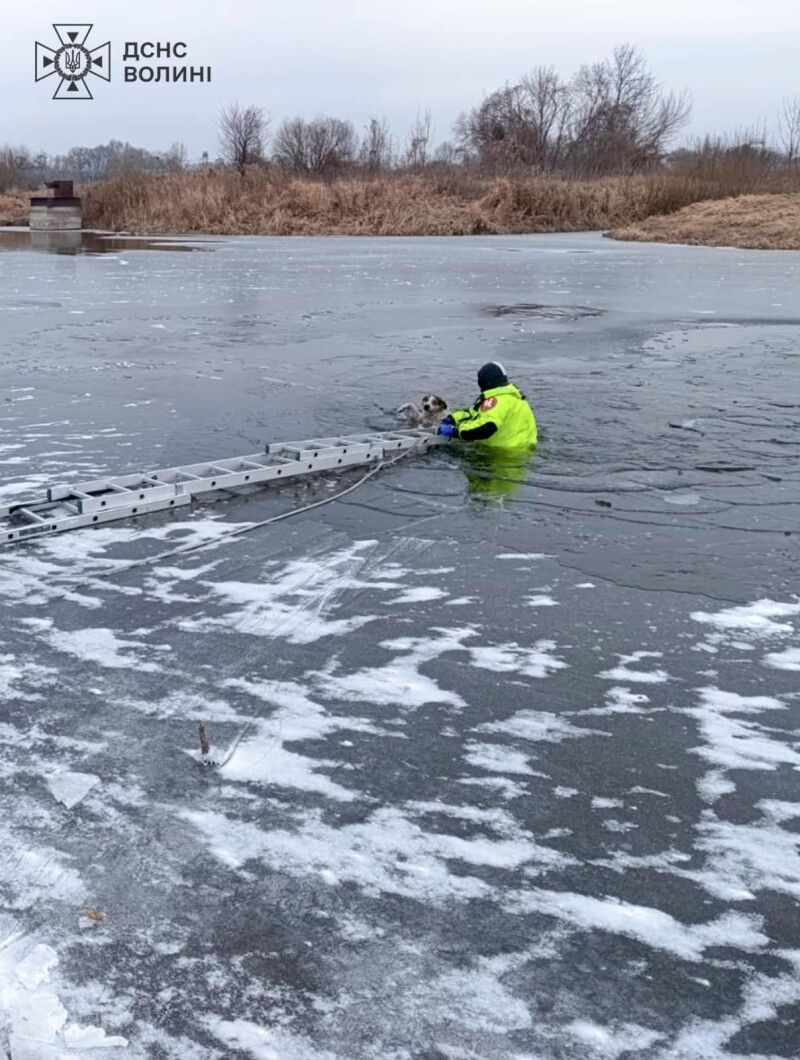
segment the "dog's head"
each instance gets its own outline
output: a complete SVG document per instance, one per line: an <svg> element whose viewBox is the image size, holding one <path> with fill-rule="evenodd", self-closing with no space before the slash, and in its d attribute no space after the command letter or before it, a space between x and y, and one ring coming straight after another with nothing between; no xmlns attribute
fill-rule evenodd
<svg viewBox="0 0 800 1060"><path fill-rule="evenodd" d="M422 411L429 416L436 415L444 412L447 408L446 402L440 397L436 395L425 395L421 400Z"/></svg>

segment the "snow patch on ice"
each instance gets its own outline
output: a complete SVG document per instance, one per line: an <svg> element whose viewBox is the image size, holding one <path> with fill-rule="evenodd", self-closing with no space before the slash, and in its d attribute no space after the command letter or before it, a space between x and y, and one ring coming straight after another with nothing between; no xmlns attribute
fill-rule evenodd
<svg viewBox="0 0 800 1060"><path fill-rule="evenodd" d="M510 911L525 913L537 912L563 920L584 931L596 930L626 936L655 949L662 950L688 961L700 961L707 947L728 946L747 951L757 950L768 944L769 940L760 929L762 921L758 917L732 912L726 912L713 921L696 924L684 924L669 914L651 907L637 905L610 897L600 898L569 892L556 892L533 888L508 897L505 902Z"/></svg>
<svg viewBox="0 0 800 1060"><path fill-rule="evenodd" d="M317 682L326 695L340 700L362 702L380 706L396 705L413 710L430 703L442 703L457 707L465 705L463 699L456 692L442 689L434 679L420 672L419 668L445 653L465 650L462 641L475 634L471 628L449 630L433 629L428 637L420 638L401 638L381 642L380 647L400 654L383 666L368 667L351 673L337 674L332 668L317 675Z"/></svg>
<svg viewBox="0 0 800 1060"><path fill-rule="evenodd" d="M341 1060L334 1053L327 1051L319 1051L304 1037L293 1033L284 1027L277 1026L265 1027L244 1019L226 1020L219 1017L205 1017L204 1022L213 1036L230 1049L244 1053L256 1060Z"/></svg>
<svg viewBox="0 0 800 1060"><path fill-rule="evenodd" d="M774 770L784 763L800 769L800 753L792 746L787 733L783 739L774 739L766 727L754 721L742 719L735 715L751 715L786 709L779 699L764 695L747 696L710 686L698 690L700 702L697 707L687 709L686 713L697 720L704 743L690 750L707 761L717 770Z"/></svg>
<svg viewBox="0 0 800 1060"><path fill-rule="evenodd" d="M588 708L577 713L581 716L602 716L618 714L643 714L647 713L642 704L649 703L649 697L642 693L635 693L625 687L614 686L605 694L606 706L600 707Z"/></svg>
<svg viewBox="0 0 800 1060"><path fill-rule="evenodd" d="M471 647L469 649L472 665L500 673L519 673L524 676L536 678L545 678L558 671L567 667L567 663L552 654L556 647L555 641L543 639L536 642L531 649L522 647L515 642L500 645Z"/></svg>
<svg viewBox="0 0 800 1060"><path fill-rule="evenodd" d="M716 898L726 902L752 902L760 891L771 891L788 895L796 900L800 897L800 839L797 832L782 827L783 823L800 818L800 803L790 803L777 800L761 800L756 808L760 815L754 821L743 824L722 820L711 809L704 812L697 826L693 854L670 850L651 855L635 856L619 850L607 858L593 862L621 873L630 869L649 869L690 880ZM702 856L701 868L687 868L686 864L696 859L696 853Z"/></svg>
<svg viewBox="0 0 800 1060"><path fill-rule="evenodd" d="M626 1022L612 1028L602 1026L588 1020L574 1020L564 1028L567 1033L591 1050L593 1054L606 1060L615 1060L622 1055L647 1050L658 1041L663 1039L664 1035L636 1024Z"/></svg>
<svg viewBox="0 0 800 1060"><path fill-rule="evenodd" d="M742 990L742 1000L738 1011L717 1021L698 1018L692 1019L678 1033L670 1044L658 1053L658 1060L727 1060L736 1055L727 1046L733 1037L750 1025L770 1022L777 1017L779 1009L794 1005L800 1000L800 950L779 950L773 955L790 965L791 971L781 975L758 974L745 981Z"/></svg>
<svg viewBox="0 0 800 1060"><path fill-rule="evenodd" d="M791 647L779 652L768 653L764 659L764 664L771 668L793 672L800 672L800 648Z"/></svg>
<svg viewBox="0 0 800 1060"><path fill-rule="evenodd" d="M19 697L29 701L42 699L39 689L53 685L58 677L58 669L45 667L27 660L21 661L11 654L0 655L0 697L7 699Z"/></svg>
<svg viewBox="0 0 800 1060"><path fill-rule="evenodd" d="M63 1033L64 1041L70 1049L80 1052L87 1050L127 1047L128 1043L127 1039L119 1035L108 1035L102 1027L94 1026L83 1026L79 1024L73 1024L66 1027Z"/></svg>
<svg viewBox="0 0 800 1060"><path fill-rule="evenodd" d="M527 864L542 870L566 862L564 854L540 845L527 833L517 829L510 833L505 821L500 839L479 833L468 838L425 830L398 807L383 807L374 811L365 822L335 828L325 823L317 812L302 819L296 831L280 830L264 831L252 824L209 811L182 811L181 817L196 828L214 856L234 870L255 859L291 876L324 878L327 883L354 883L370 896L390 893L434 904L489 896L494 889L481 878L449 871L448 862L512 870Z"/></svg>
<svg viewBox="0 0 800 1060"><path fill-rule="evenodd" d="M375 549L376 541L361 541L321 558L302 558L280 565L268 564L262 582L201 582L212 594L235 609L220 617L205 616L178 622L181 629L202 632L220 630L286 640L294 644L308 644L329 636L340 636L351 632L374 620L374 615L362 614L340 619L327 617L344 591L357 589L394 590L403 588L399 582L357 578L357 572L365 564L364 552Z"/></svg>
<svg viewBox="0 0 800 1060"><path fill-rule="evenodd" d="M647 670L630 668L645 658L661 658L662 652L638 651L631 654L620 655L618 665L600 673L598 676L604 679L624 682L654 684L664 683L669 680L669 676L663 669Z"/></svg>
<svg viewBox="0 0 800 1060"><path fill-rule="evenodd" d="M500 744L481 743L473 741L466 745L465 761L477 768L493 773L531 776L538 775L530 768L528 755Z"/></svg>
<svg viewBox="0 0 800 1060"><path fill-rule="evenodd" d="M713 613L698 611L692 613L691 617L694 621L709 625L725 633L746 632L759 638L776 636L794 632L791 623L779 620L800 614L800 602L791 603L771 601L765 598L747 605L736 606Z"/></svg>
<svg viewBox="0 0 800 1060"><path fill-rule="evenodd" d="M58 577L63 574L64 569L62 565L47 562L30 553L16 552L4 558L4 565L0 569L0 597L9 601L19 601L30 606L40 606L55 598L65 599L86 608L98 608L102 605L100 599L70 588L68 583L59 583Z"/></svg>
<svg viewBox="0 0 800 1060"><path fill-rule="evenodd" d="M557 606L557 602L550 596L546 594L534 594L525 598L526 605L532 607L546 607Z"/></svg>
<svg viewBox="0 0 800 1060"><path fill-rule="evenodd" d="M140 641L122 639L111 629L99 627L67 631L50 628L44 638L57 650L76 657L87 663L95 663L102 667L114 669L131 668L140 672L155 673L161 671L161 667L154 663L143 661L141 657L130 653L139 650L152 650L152 647Z"/></svg>
<svg viewBox="0 0 800 1060"><path fill-rule="evenodd" d="M435 1011L446 1014L447 1025L451 1023L471 1035L506 1035L515 1030L526 1030L534 1024L526 1002L515 995L499 980L510 962L505 957L479 958L474 967L449 971L428 982L420 983L416 991L417 999L416 1009L432 1007ZM480 1055L474 1052L456 1052L446 1047L443 1055L450 1057Z"/></svg>
<svg viewBox="0 0 800 1060"><path fill-rule="evenodd" d="M528 795L527 789L522 785L506 777L498 776L490 776L488 777L466 777L459 780L460 785L480 787L495 791L503 798L509 800ZM471 763L480 766L480 758L479 760Z"/></svg>
<svg viewBox="0 0 800 1060"><path fill-rule="evenodd" d="M291 682L233 679L225 682L226 687L243 691L275 708L269 717L255 719L250 723L254 734L239 742L218 772L229 781L255 783L316 792L340 800L350 800L356 797L355 793L318 772L320 768L337 766L336 761L305 757L296 751L287 749L286 744L321 739L336 731L344 730L374 733L380 731L366 719L333 715L311 699L301 685Z"/></svg>
<svg viewBox="0 0 800 1060"><path fill-rule="evenodd" d="M449 594L445 591L435 587L429 587L421 586L419 587L410 587L404 590L397 596L387 602L391 604L398 604L427 602L444 598Z"/></svg>
<svg viewBox="0 0 800 1060"><path fill-rule="evenodd" d="M594 796L591 800L591 806L595 809L606 809L621 808L625 805L621 799L598 796Z"/></svg>
<svg viewBox="0 0 800 1060"><path fill-rule="evenodd" d="M542 711L523 710L516 713L506 720L484 723L476 727L475 732L503 734L533 742L559 743L566 739L573 739L596 735L609 736L607 732L578 727L562 716Z"/></svg>
<svg viewBox="0 0 800 1060"><path fill-rule="evenodd" d="M767 890L786 894L800 900L800 838L796 832L781 827L783 821L800 818L800 803L787 803L762 799L757 806L762 815L753 822L742 824L722 820L708 810L697 827L699 838L694 845L707 856L702 869L684 873L699 882L709 893L726 901L745 901L754 899L758 891Z"/></svg>
<svg viewBox="0 0 800 1060"><path fill-rule="evenodd" d="M697 780L696 786L698 793L705 802L713 804L726 794L730 794L736 790L735 784L725 776L721 770L710 770Z"/></svg>

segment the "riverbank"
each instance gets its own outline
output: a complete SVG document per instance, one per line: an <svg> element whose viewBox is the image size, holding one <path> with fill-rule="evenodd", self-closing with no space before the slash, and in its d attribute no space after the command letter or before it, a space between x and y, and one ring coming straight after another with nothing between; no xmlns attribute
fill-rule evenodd
<svg viewBox="0 0 800 1060"><path fill-rule="evenodd" d="M546 233L609 229L642 220L653 214L674 211L699 198L721 193L714 186L668 174L580 181L549 178L487 178L456 171L436 171L371 178L352 176L325 182L258 168L241 175L234 170L216 169L155 175L135 174L83 186L77 190L84 200L84 225L89 228L145 234L198 233L225 235L442 235ZM22 196L0 197L0 224L25 223L27 204Z"/></svg>
<svg viewBox="0 0 800 1060"><path fill-rule="evenodd" d="M214 169L154 175L134 174L82 186L85 228L145 235L196 233L220 235L349 235L406 236L549 233L605 230L614 239L762 249L800 249L800 193L731 194L735 189L710 181L669 173L579 181L550 178L485 178L459 171L396 174L372 179L356 176L329 181L292 177L274 170L254 169L243 176L232 170ZM28 193L0 194L0 225L27 225Z"/></svg>
<svg viewBox="0 0 800 1060"><path fill-rule="evenodd" d="M714 246L728 246L748 249L799 250L800 246L800 194L769 194L740 196L721 200L695 203L669 215L655 216L613 230L608 234L612 238L623 240Z"/></svg>
<svg viewBox="0 0 800 1060"><path fill-rule="evenodd" d="M375 178L351 177L325 182L257 169L242 176L232 171L216 170L111 180L88 187L85 194L85 220L93 227L149 234L168 232L269 235L437 235L500 234L595 230L628 223L668 209L677 209L695 199L697 190L662 177L573 181L544 178L490 179L449 172Z"/></svg>

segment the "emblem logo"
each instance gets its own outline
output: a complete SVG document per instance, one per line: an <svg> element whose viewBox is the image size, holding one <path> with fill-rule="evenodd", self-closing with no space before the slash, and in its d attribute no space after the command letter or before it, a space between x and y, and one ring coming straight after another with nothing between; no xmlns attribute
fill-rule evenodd
<svg viewBox="0 0 800 1060"><path fill-rule="evenodd" d="M59 100L89 100L93 97L86 79L90 74L110 82L111 45L109 41L91 50L85 44L93 28L93 24L52 24L59 42L58 47L50 47L37 41L35 45L35 82L55 75L60 79L52 98Z"/></svg>

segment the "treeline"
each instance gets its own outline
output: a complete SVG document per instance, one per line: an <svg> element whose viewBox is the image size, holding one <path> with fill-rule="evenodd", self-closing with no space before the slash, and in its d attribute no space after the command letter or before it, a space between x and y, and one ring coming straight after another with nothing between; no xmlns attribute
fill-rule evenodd
<svg viewBox="0 0 800 1060"><path fill-rule="evenodd" d="M427 167L461 167L484 176L553 176L574 179L635 175L675 167L686 171L696 167L700 177L716 177L728 166L764 174L795 162L800 154L800 96L785 99L778 118L776 143L769 145L766 128L742 130L728 136L706 137L670 151L670 146L692 116L688 94L665 91L648 67L644 54L628 44L616 48L609 59L583 67L566 80L552 67L541 66L487 95L478 105L458 116L451 139L435 144L431 113L420 112L404 138L396 139L384 119L372 118L359 137L352 122L322 115L310 121L301 117L282 121L274 131L261 106L233 104L224 109L219 120L220 159L243 172L248 166L270 164L292 174L316 177L365 173L372 177L396 170L417 172Z"/></svg>
<svg viewBox="0 0 800 1060"><path fill-rule="evenodd" d="M373 117L359 134L351 121L333 116L295 117L273 125L261 105L232 103L218 115L217 150L191 162L181 142L158 154L117 140L93 148L77 147L62 155L33 154L24 147L0 147L0 190L32 187L58 175L85 184L111 178L233 167L243 174L255 167L318 179L376 177L392 173L460 171L485 177L551 176L573 180L675 171L705 181L749 187L795 166L800 155L800 97L787 98L778 117L776 136L770 141L764 128L690 142L677 149L671 147L691 116L691 105L687 94L666 91L650 70L642 53L630 45L618 46L609 59L582 67L566 80L552 67L541 66L496 90L458 117L449 139L435 143L431 112L421 110L405 135L397 137L384 119Z"/></svg>
<svg viewBox="0 0 800 1060"><path fill-rule="evenodd" d="M189 166L188 153L184 145L176 143L166 152L159 154L119 141L113 140L106 144L93 147L76 147L62 155L34 154L23 146L0 145L0 193L15 188L35 187L50 179L67 178L84 183L137 173L158 173L179 171Z"/></svg>
<svg viewBox="0 0 800 1060"><path fill-rule="evenodd" d="M363 169L373 176L391 169L419 169L428 165L468 166L488 175L519 174L552 174L579 178L638 173L661 162L670 142L690 118L691 108L687 94L666 93L649 69L642 53L626 44L615 49L610 59L580 68L574 76L564 81L553 67L538 67L515 82L497 89L457 119L451 138L434 146L431 112L420 112L404 140L396 141L385 121L373 117L360 137L351 122L329 117L284 119L271 136L270 122L258 105L225 107L219 122L220 146L224 161L239 168L268 161L295 174L323 176L345 169Z"/></svg>

